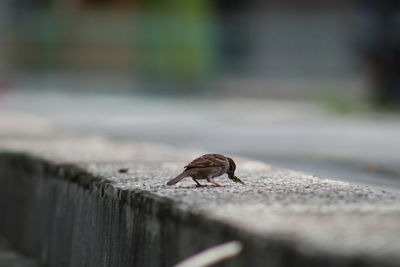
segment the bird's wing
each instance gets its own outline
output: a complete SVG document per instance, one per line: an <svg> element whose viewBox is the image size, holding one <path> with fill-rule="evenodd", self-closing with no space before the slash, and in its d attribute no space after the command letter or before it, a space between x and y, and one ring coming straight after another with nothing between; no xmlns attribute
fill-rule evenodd
<svg viewBox="0 0 400 267"><path fill-rule="evenodd" d="M220 154L206 154L194 160L187 165L186 164L185 169L198 168L217 167L224 167L226 164L226 157Z"/></svg>

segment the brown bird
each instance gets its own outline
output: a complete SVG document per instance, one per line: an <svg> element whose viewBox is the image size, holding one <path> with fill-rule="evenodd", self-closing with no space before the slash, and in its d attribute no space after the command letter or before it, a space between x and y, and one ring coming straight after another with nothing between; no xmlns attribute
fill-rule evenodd
<svg viewBox="0 0 400 267"><path fill-rule="evenodd" d="M224 156L220 154L206 154L194 160L184 167L186 169L175 178L169 181L166 185L173 185L179 182L184 178L188 177L192 177L193 181L196 182L198 187L206 186L201 184L196 180L201 179L207 179L208 182L212 183L216 186L220 186L219 184L212 180L212 178L220 176L226 173L231 180L245 184L238 178L234 174L236 169L236 165L234 161L230 158Z"/></svg>

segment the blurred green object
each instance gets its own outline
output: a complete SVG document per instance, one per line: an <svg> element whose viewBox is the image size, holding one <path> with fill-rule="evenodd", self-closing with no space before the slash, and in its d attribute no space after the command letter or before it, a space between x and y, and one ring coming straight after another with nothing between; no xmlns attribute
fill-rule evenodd
<svg viewBox="0 0 400 267"><path fill-rule="evenodd" d="M240 183L244 185L246 184L240 179L236 176L231 176L233 177L229 176L229 180L230 179L235 182L238 183Z"/></svg>
<svg viewBox="0 0 400 267"><path fill-rule="evenodd" d="M161 5L159 1L149 1L143 7L139 30L139 38L140 42L137 48L138 65L136 69L147 82L151 82L154 86L153 91L159 94L166 90L170 93L175 90L180 93L187 91L196 90L197 86L205 81L207 81L212 72L213 61L212 51L213 43L211 27L212 23L210 7L208 1L196 0L192 1L174 0L170 0ZM152 90L146 87L146 91Z"/></svg>
<svg viewBox="0 0 400 267"><path fill-rule="evenodd" d="M354 97L346 96L336 93L332 90L334 92L326 92L315 95L314 101L320 105L323 109L334 115L347 115L368 112L369 108L367 104L362 99L358 99Z"/></svg>

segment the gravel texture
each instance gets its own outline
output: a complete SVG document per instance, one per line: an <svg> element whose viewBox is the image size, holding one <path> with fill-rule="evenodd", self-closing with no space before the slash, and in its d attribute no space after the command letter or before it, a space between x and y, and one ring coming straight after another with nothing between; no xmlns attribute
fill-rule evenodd
<svg viewBox="0 0 400 267"><path fill-rule="evenodd" d="M235 184L224 176L216 179L224 187L215 187L211 185L198 189L190 178L186 179L174 186L167 186L166 182L181 172L184 165L203 152L179 150L163 145L111 141L103 138L84 138L70 137L65 138L27 139L5 139L0 147L2 162L9 162L0 166L1 171L21 160L30 161L33 165L37 164L41 174L51 172L51 176L89 189L92 194L98 194L119 202L127 203L139 212L143 209L146 216L154 216L148 221L144 220L154 235L165 230L164 218L160 219L148 206L157 206L158 213L165 212L165 216L174 220L177 228L187 215L219 225L218 231L223 231L224 227L234 234L227 235L236 238L256 237L256 243L249 243L248 247L256 246L258 242L281 242L290 246L290 250L305 257L324 259L322 263L334 266L350 266L357 264L368 266L395 266L400 264L400 196L396 193L322 178L289 170L276 169L261 163L233 156L237 164L237 174L246 184ZM160 265L167 265L190 255L196 251L188 250L165 259ZM117 214L120 206L99 205L104 209L111 209L111 213ZM294 266L299 262L276 261L276 266ZM195 237L204 233L192 228L186 235ZM148 263L154 266L161 263L146 260L147 254L140 263ZM207 244L207 240L199 243L198 249ZM147 236L142 242L149 242L153 239ZM139 195L144 199L142 204L138 204ZM264 260L252 262L261 266ZM247 252L242 256L248 258L242 262L249 262ZM187 241L181 240L180 246L184 246ZM124 227L129 230L129 219ZM14 161L6 161L11 157L15 157ZM167 215L179 213L179 217ZM160 238L161 242L171 242ZM220 240L215 238L210 244ZM91 201L98 201L96 197ZM86 194L83 190L80 194Z"/></svg>

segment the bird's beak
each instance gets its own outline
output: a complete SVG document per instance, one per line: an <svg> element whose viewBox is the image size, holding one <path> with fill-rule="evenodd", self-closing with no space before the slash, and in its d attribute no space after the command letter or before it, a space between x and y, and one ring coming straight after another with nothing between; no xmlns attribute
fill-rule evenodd
<svg viewBox="0 0 400 267"><path fill-rule="evenodd" d="M240 183L244 185L246 184L240 179L236 176L232 174L228 175L229 178L230 179L237 183Z"/></svg>

